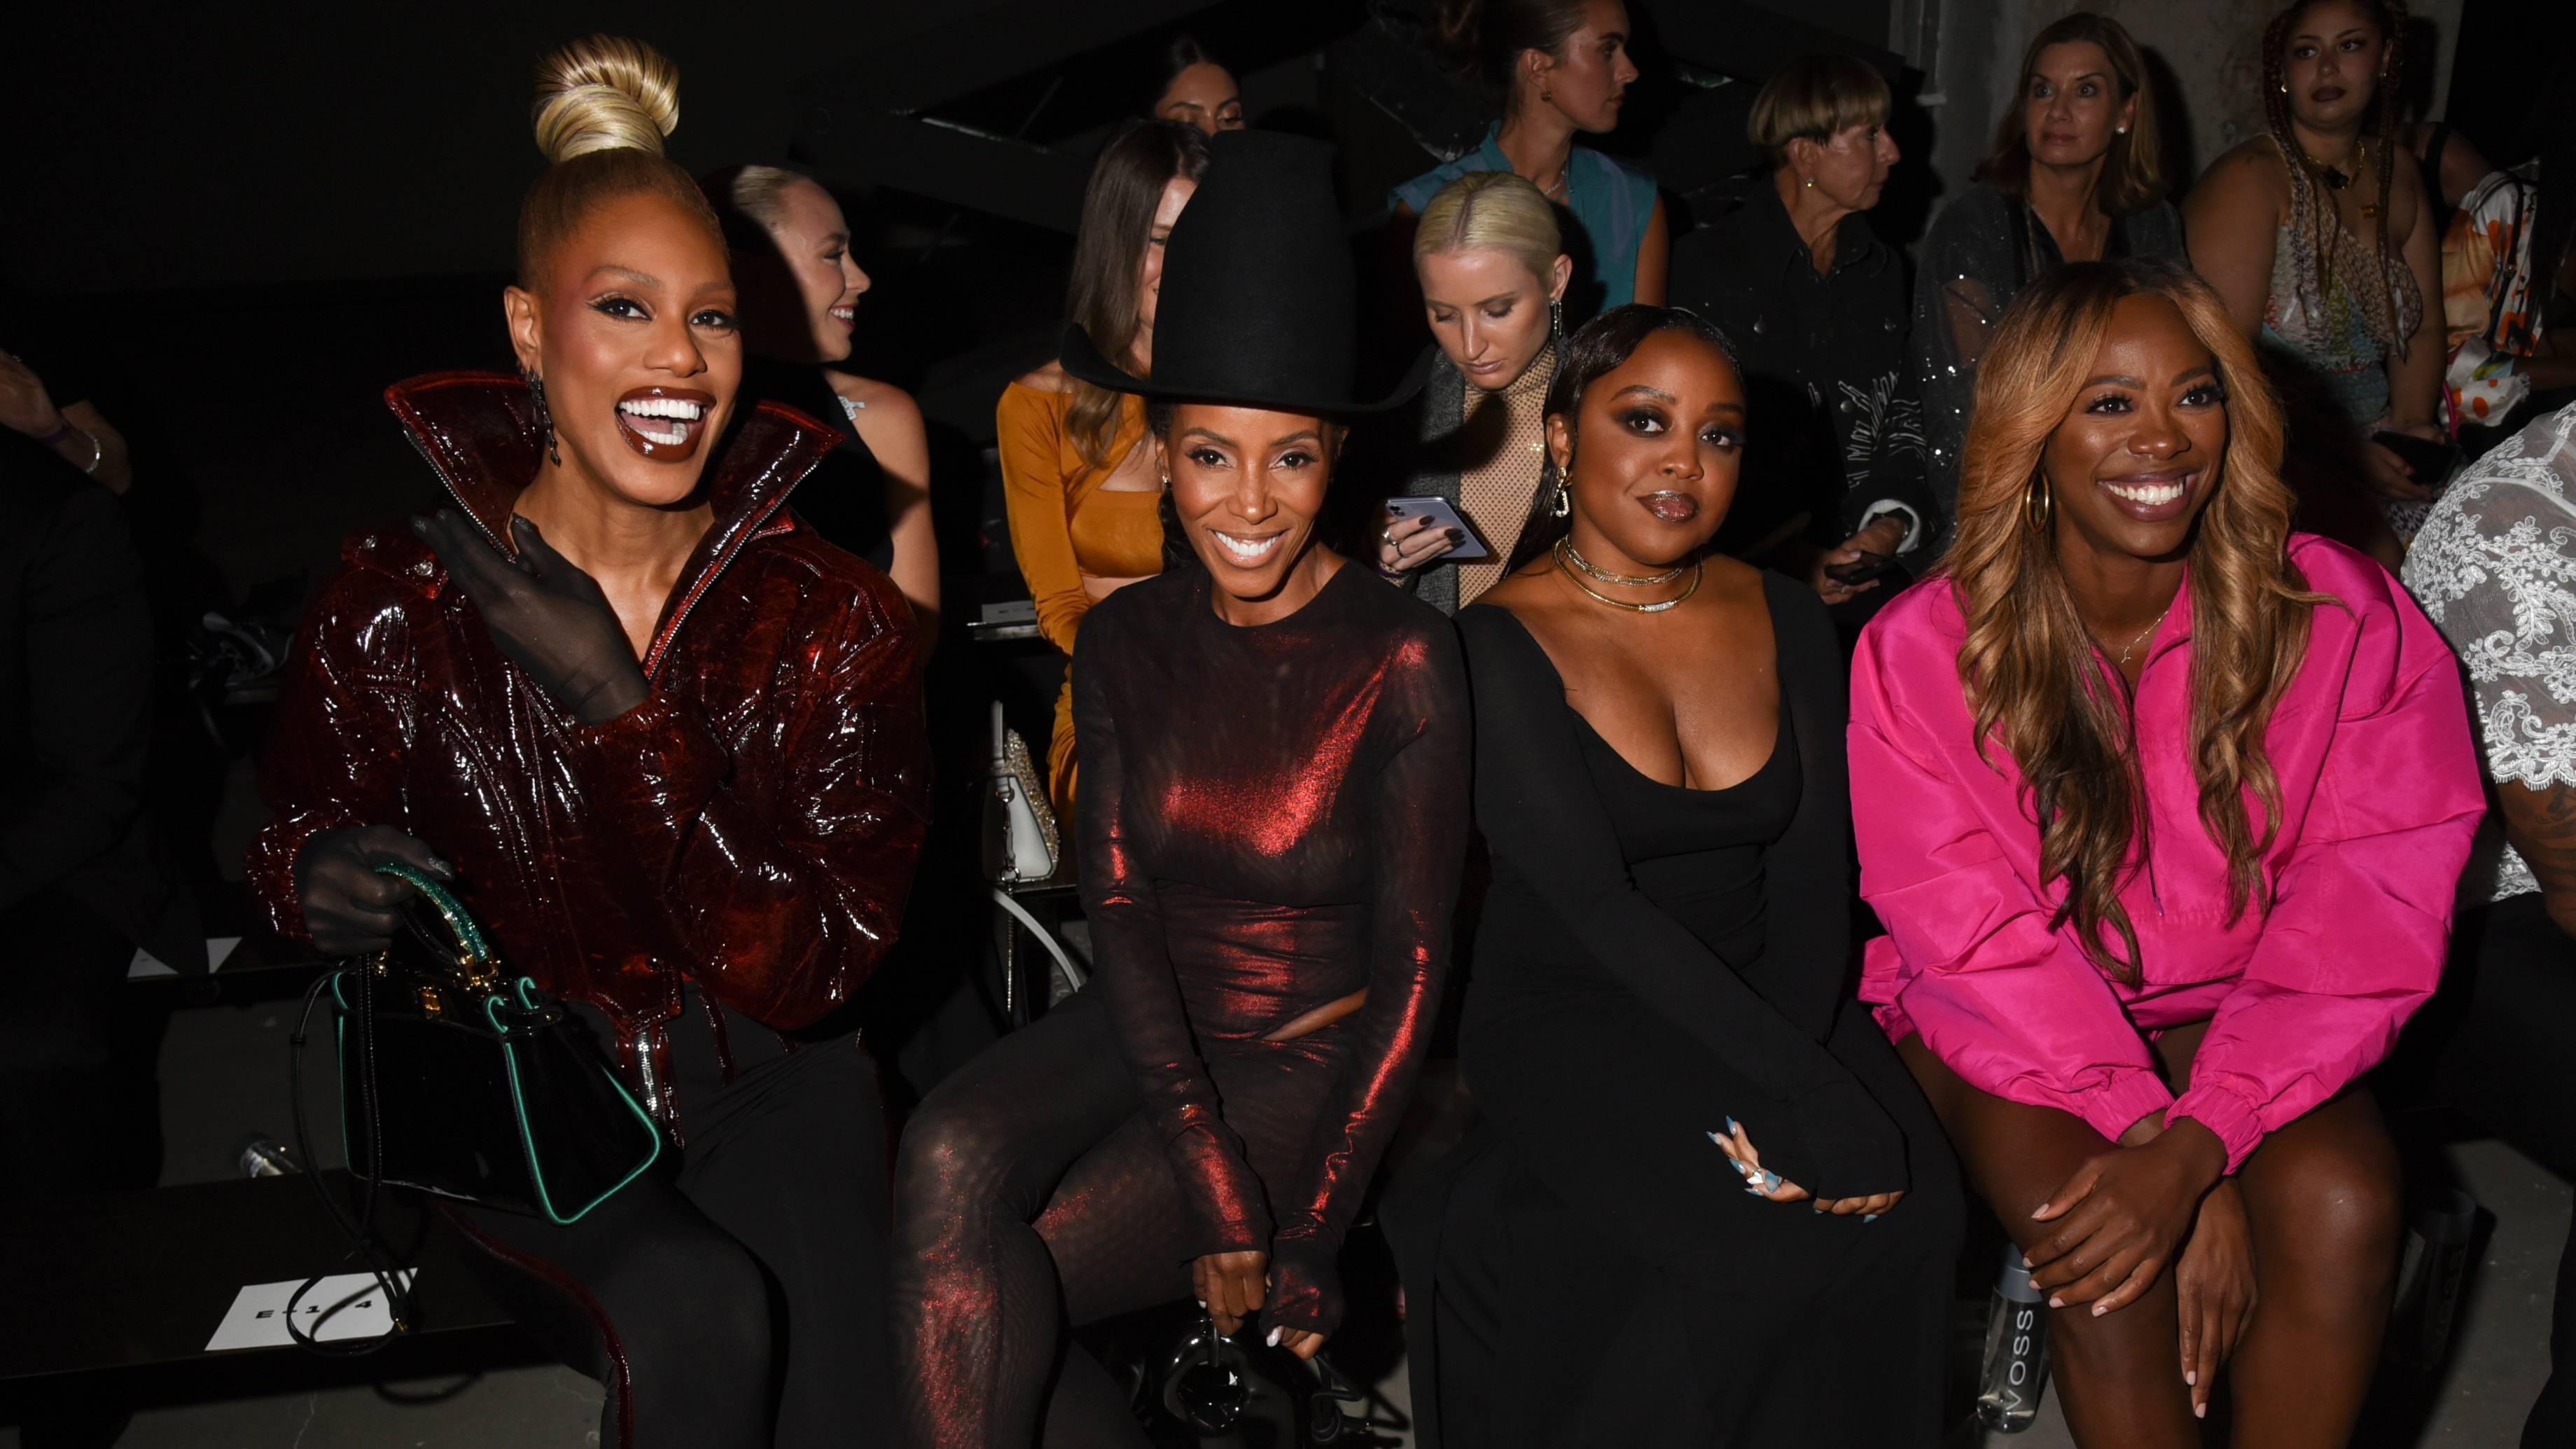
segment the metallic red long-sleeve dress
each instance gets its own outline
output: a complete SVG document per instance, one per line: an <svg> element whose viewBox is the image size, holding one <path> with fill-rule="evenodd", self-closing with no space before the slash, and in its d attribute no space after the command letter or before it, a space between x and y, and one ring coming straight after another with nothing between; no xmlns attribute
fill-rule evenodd
<svg viewBox="0 0 2576 1449"><path fill-rule="evenodd" d="M1076 720L1086 759L1081 829L1083 899L1095 933L1095 984L971 1063L932 1095L908 1130L897 1175L894 1306L908 1412L917 1446L1028 1445L1044 1412L1052 1437L1077 1423L1113 1442L1136 1431L1107 1375L1073 1349L1050 1391L1062 1327L1188 1295L1190 1260L1214 1252L1266 1249L1273 1283L1262 1325L1329 1331L1340 1321L1337 1249L1406 1101L1437 1003L1470 818L1468 699L1455 636L1439 614L1347 564L1299 611L1267 626L1235 627L1216 616L1205 571L1184 569L1122 589L1088 615L1073 667ZM1291 1042L1264 1038L1299 1015L1365 988L1360 1012Z"/></svg>

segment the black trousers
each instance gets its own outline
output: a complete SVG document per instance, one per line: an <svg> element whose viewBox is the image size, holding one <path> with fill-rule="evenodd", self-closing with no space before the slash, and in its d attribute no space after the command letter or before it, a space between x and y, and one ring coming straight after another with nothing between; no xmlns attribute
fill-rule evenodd
<svg viewBox="0 0 2576 1449"><path fill-rule="evenodd" d="M875 1064L853 1036L796 1044L734 1012L721 1012L735 1070L726 1080L703 999L691 988L681 1017L671 1024L671 1076L687 1144L577 1223L560 1227L538 1218L448 1205L451 1218L487 1252L490 1285L549 1350L607 1386L601 1443L609 1449L835 1445L865 1449L894 1443L884 1295L888 1141Z"/></svg>
<svg viewBox="0 0 2576 1449"><path fill-rule="evenodd" d="M2402 1089L2458 1111L2563 1177L2576 1178L2576 1079L2565 1061L2567 1024L2576 1021L2576 943L2549 917L2538 894L2524 894L2458 915L2442 988L2411 1024L2393 1066ZM2524 1449L2559 1449L2576 1444L2576 1220L2559 1266L2551 1339L2552 1376L2532 1412L2521 1440Z"/></svg>

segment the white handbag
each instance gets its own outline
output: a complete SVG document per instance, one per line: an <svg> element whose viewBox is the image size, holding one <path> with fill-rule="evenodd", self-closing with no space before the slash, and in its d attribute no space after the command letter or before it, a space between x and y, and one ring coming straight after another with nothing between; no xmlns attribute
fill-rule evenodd
<svg viewBox="0 0 2576 1449"><path fill-rule="evenodd" d="M1051 806L1022 737L1005 725L1002 704L996 700L991 707L991 745L985 784L984 862L988 878L1003 886L1041 882L1053 877L1060 859L1060 838Z"/></svg>
<svg viewBox="0 0 2576 1449"><path fill-rule="evenodd" d="M1022 737L1005 725L1002 705L996 700L991 710L991 746L985 783L984 864L996 903L1012 915L1056 961L1070 990L1080 990L1087 974L1073 961L1059 940L1012 896L1011 887L1051 881L1061 858L1061 840L1051 805Z"/></svg>

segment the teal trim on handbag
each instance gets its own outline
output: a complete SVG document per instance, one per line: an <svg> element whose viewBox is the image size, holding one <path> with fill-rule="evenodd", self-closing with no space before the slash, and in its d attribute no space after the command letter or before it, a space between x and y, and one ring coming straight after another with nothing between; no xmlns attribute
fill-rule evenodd
<svg viewBox="0 0 2576 1449"><path fill-rule="evenodd" d="M350 1153L345 1105L345 1086L347 1079L346 1038L347 1002L340 988L351 967L332 972L330 980L335 1009L333 1018L335 1066L343 1090L343 1103L340 1119L342 1142L342 1163L354 1167L355 1158Z"/></svg>
<svg viewBox="0 0 2576 1449"><path fill-rule="evenodd" d="M402 861L387 861L373 867L377 873L400 879L410 885L439 911L471 964L485 964L491 962L494 954L478 923L445 884L416 867Z"/></svg>
<svg viewBox="0 0 2576 1449"><path fill-rule="evenodd" d="M510 1048L511 1034L496 1015L505 998L497 993L485 1001L485 1017L500 1035L522 1144L540 1207L554 1224L569 1227L641 1175L657 1161L662 1147L660 1129L611 1071L601 1068L619 1099L629 1107L652 1141L652 1149L634 1170L568 1216L557 1211L533 1139L526 1112L515 1052ZM534 1012L544 1008L532 978L521 976L516 983L520 1010Z"/></svg>

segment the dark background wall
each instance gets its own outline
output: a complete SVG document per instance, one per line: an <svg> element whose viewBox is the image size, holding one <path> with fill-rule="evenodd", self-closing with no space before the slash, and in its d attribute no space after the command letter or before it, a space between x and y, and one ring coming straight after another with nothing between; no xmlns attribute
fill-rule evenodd
<svg viewBox="0 0 2576 1449"><path fill-rule="evenodd" d="M507 267L518 194L541 168L528 128L529 79L536 57L563 38L599 28L639 36L666 50L682 67L681 120L671 153L692 170L780 152L792 127L794 80L939 19L970 17L990 0L941 0L937 6L773 0L754 8L670 3L392 3L366 5L188 6L121 3L50 5L20 13L9 82L0 88L0 134L10 137L12 202L0 217L0 277L42 291L128 290L323 282L496 271Z"/></svg>

